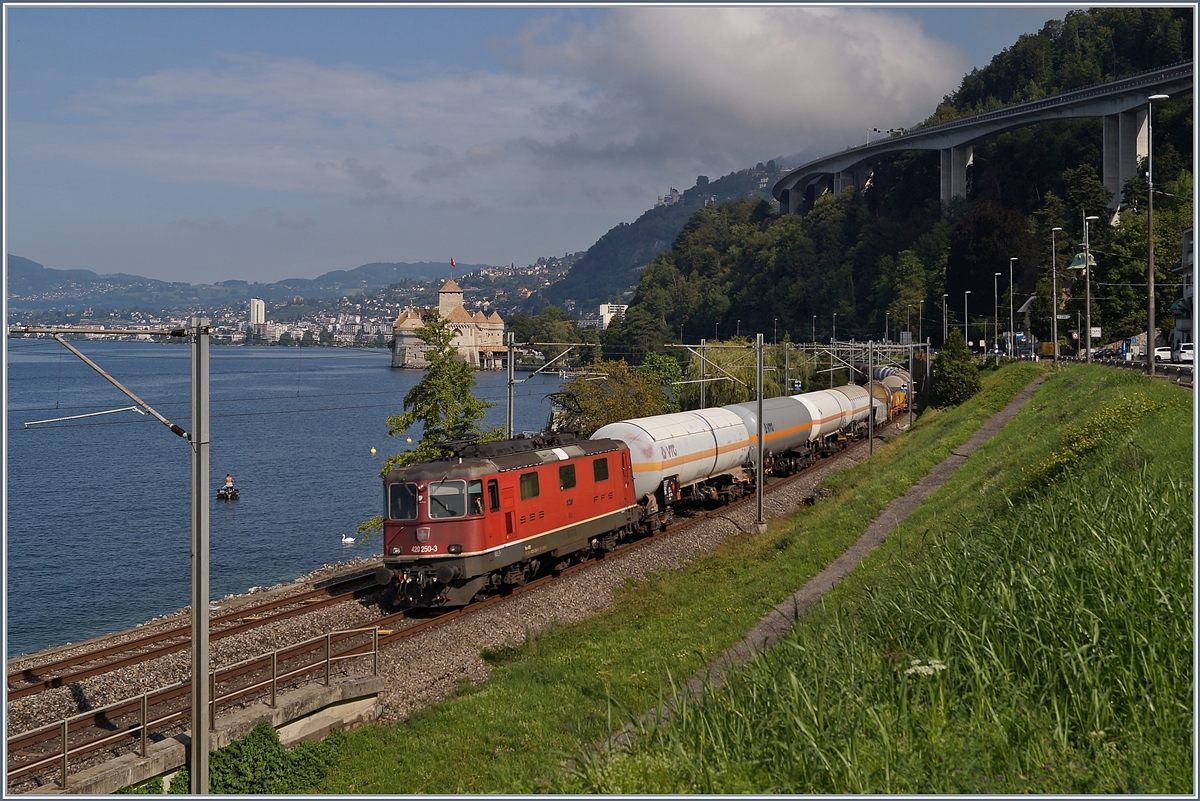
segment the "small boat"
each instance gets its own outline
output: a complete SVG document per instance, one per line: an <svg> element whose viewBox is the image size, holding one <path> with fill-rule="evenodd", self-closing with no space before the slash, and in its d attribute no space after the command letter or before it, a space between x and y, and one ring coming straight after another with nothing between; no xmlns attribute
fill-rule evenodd
<svg viewBox="0 0 1200 801"><path fill-rule="evenodd" d="M239 491L234 487L222 487L217 492L217 499L229 501L237 500L239 496Z"/></svg>

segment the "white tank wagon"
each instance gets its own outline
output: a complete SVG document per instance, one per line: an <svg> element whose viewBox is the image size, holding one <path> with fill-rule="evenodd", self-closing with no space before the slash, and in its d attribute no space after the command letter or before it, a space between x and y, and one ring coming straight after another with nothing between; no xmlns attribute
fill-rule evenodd
<svg viewBox="0 0 1200 801"><path fill-rule="evenodd" d="M676 500L680 489L712 478L737 471L748 461L751 442L742 419L726 407L668 414L612 423L597 430L590 439L608 438L623 441L629 447L637 497L654 499L656 506L668 505Z"/></svg>
<svg viewBox="0 0 1200 801"><path fill-rule="evenodd" d="M849 400L844 394L830 390L821 390L792 397L806 407L811 420L810 441L820 441L842 430L844 418L851 409Z"/></svg>
<svg viewBox="0 0 1200 801"><path fill-rule="evenodd" d="M757 461L758 405L756 401L722 407L621 421L602 426L590 438L619 440L629 447L635 494L644 510L644 523L665 526L671 516L670 506L681 499L709 499L727 502L753 491L754 469ZM777 475L786 475L844 447L848 441L866 433L868 418L874 409L876 424L883 425L889 420L889 404L872 398L866 389L855 385L763 400L764 467Z"/></svg>
<svg viewBox="0 0 1200 801"><path fill-rule="evenodd" d="M802 403L799 396L784 396L763 400L763 436L764 450L767 455L778 455L804 448L812 438L813 421L809 407ZM749 458L757 461L758 405L757 400L723 407L737 414L742 420L750 440Z"/></svg>
<svg viewBox="0 0 1200 801"><path fill-rule="evenodd" d="M891 366L876 365L873 369L873 376L874 380L879 381L892 376L898 377L906 383L910 381L909 373L903 369Z"/></svg>
<svg viewBox="0 0 1200 801"><path fill-rule="evenodd" d="M850 428L859 423L867 423L872 406L872 398L866 388L852 384L834 388L830 392L839 393L846 398L848 407L843 417L842 424L843 429Z"/></svg>

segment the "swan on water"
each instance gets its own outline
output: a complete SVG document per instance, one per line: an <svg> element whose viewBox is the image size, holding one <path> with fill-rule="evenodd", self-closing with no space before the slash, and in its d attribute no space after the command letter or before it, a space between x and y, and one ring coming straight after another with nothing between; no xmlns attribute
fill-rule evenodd
<svg viewBox="0 0 1200 801"><path fill-rule="evenodd" d="M344 544L351 544L356 542L356 537L349 535L343 535L341 538L341 542Z"/></svg>

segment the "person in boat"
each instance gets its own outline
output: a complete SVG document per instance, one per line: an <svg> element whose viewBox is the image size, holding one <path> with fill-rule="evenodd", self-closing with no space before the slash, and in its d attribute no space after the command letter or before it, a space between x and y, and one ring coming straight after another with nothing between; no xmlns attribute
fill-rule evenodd
<svg viewBox="0 0 1200 801"><path fill-rule="evenodd" d="M227 491L232 491L234 487L234 481L233 477L228 473L225 478L224 489Z"/></svg>

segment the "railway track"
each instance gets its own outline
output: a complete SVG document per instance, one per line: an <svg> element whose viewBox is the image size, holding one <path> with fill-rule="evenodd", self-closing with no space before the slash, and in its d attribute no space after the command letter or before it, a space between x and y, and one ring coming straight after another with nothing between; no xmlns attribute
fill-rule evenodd
<svg viewBox="0 0 1200 801"><path fill-rule="evenodd" d="M440 612L423 611L418 618L407 610L384 615L351 632L336 632L213 672L213 695L213 720L220 709L274 699L277 690L312 680L311 674L323 671L327 682L333 665L364 657L378 658L380 648L542 586L559 578L627 554L756 500L753 493L728 504L683 517L667 528L595 557L549 572L526 583L464 607ZM51 782L55 773L67 776L63 747L72 759L102 760L141 748L144 755L148 739L160 739L186 729L190 713L190 682L184 682L8 738L9 790L15 790L13 780ZM9 698L10 702L190 648L190 626L180 626L120 644L9 672ZM352 575L323 588L226 613L212 621L214 639L231 636L378 591L373 572ZM792 475L770 481L763 489L768 494L800 478L827 461L822 460ZM840 456L867 445L863 439L838 452Z"/></svg>
<svg viewBox="0 0 1200 801"><path fill-rule="evenodd" d="M47 690L65 686L126 667L188 649L190 645L191 626L184 625L83 653L10 671L7 677L7 699L9 703ZM210 621L210 640L218 640L339 603L375 588L373 573L363 573L344 578L326 587L278 599L217 616Z"/></svg>

